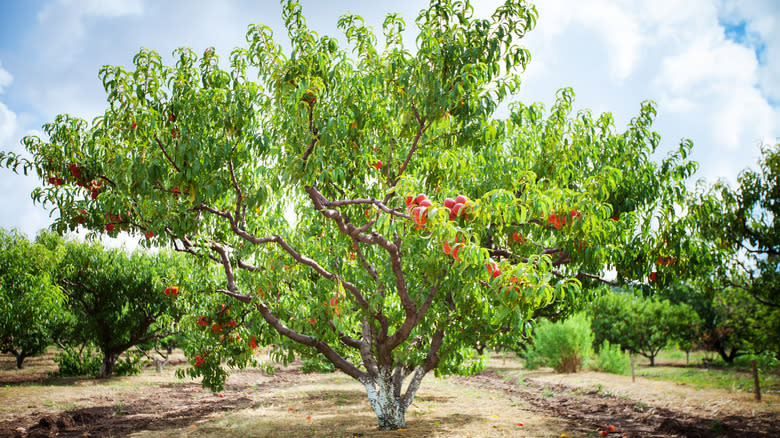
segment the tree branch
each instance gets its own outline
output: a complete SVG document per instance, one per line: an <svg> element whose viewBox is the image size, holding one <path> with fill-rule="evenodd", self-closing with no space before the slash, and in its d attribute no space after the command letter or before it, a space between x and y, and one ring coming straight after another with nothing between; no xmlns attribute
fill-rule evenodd
<svg viewBox="0 0 780 438"><path fill-rule="evenodd" d="M166 150L159 138L155 137L155 139L164 155L177 172L181 172L180 168L178 167Z"/></svg>
<svg viewBox="0 0 780 438"><path fill-rule="evenodd" d="M298 343L312 347L322 354L338 368L346 374L361 382L368 377L366 373L357 368L341 356L331 347L327 343L320 341L313 337L296 332L287 327L277 318L272 314L269 308L261 302L254 304L266 322L282 335Z"/></svg>

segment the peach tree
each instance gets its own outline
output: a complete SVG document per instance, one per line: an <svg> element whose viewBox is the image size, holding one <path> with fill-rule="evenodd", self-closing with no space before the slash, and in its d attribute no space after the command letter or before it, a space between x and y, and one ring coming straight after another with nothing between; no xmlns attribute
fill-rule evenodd
<svg viewBox="0 0 780 438"><path fill-rule="evenodd" d="M65 297L53 283L50 268L57 260L59 256L55 248L50 249L38 242L30 242L25 236L14 230L10 231L0 228L0 306L4 310L0 314L0 353L11 353L16 358L16 366L21 369L25 358L43 353L48 345L52 344L52 336L56 329L64 320L64 305Z"/></svg>
<svg viewBox="0 0 780 438"><path fill-rule="evenodd" d="M68 339L67 347L71 347L75 344L97 346L101 356L100 368L96 373L99 378L111 377L121 354L169 336L178 332L178 321L187 305L181 302L184 294L191 293L197 283L189 274L191 270L187 262L180 255L161 252L157 254L127 253L123 250L103 248L99 243L69 241L64 244L63 255L54 267L52 276L61 290L68 298L67 308L72 317L64 330ZM132 365L134 361L129 359L125 365ZM71 350L66 347L66 353L73 355Z"/></svg>
<svg viewBox="0 0 780 438"><path fill-rule="evenodd" d="M469 1L434 0L415 19L418 31L414 50L403 45L404 20L394 13L384 19L382 44L359 16L345 15L337 22L350 47L346 51L336 39L311 32L296 1L282 2L290 49L285 51L267 26L249 26L246 47L234 49L223 64L212 47L200 56L187 47L175 51L169 66L156 51L141 49L130 68L106 65L99 73L109 99L105 113L90 123L64 114L44 126L48 138L28 137L23 140L33 160L4 153L5 167L35 171L44 182L32 197L59 213L53 227L61 232L82 226L97 233L137 232L143 245L168 246L219 265L225 274L217 290L257 317L253 342L279 344L280 354L319 355L364 385L381 429L404 427L405 413L425 375L475 371L482 363L472 347L492 347L526 335L536 314L561 315L584 300L591 284L645 282L660 252L655 236L684 190L683 181L695 168L685 157L691 146L686 142L660 162L651 160L661 141L651 128L655 107L646 101L625 132L617 133L609 113L595 118L587 111L573 112L573 92L563 89L548 114L541 105L511 104L505 118L495 113L517 89L531 55L518 43L538 19L534 7L520 0L508 0L486 18L475 17ZM220 355L197 358L192 374L210 373L206 383L218 388ZM246 360L247 332L242 346L213 351ZM203 321L225 318L216 307Z"/></svg>

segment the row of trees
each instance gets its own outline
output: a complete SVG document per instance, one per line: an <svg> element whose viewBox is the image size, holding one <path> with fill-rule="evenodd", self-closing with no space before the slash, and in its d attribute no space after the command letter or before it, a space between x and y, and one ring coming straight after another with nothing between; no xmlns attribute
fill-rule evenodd
<svg viewBox="0 0 780 438"><path fill-rule="evenodd" d="M506 0L489 18L475 18L470 1L436 0L418 14L416 48L403 47L404 19L391 13L383 24L384 48L359 16L345 15L338 22L350 47L309 30L298 2L289 0L282 7L289 42L279 43L267 26L249 26L246 47L234 49L225 64L211 47L200 56L187 47L175 51L171 66L154 50L141 49L130 68L106 65L99 73L109 101L105 113L91 123L65 114L44 126L45 137L30 136L22 140L32 158L2 152L0 163L12 170L37 173L43 183L32 197L57 213L53 228L62 233L82 226L96 234L136 233L144 246L169 246L220 268L224 277L206 288L234 300L220 311L263 323L256 342L277 344L281 355L320 355L363 385L382 430L403 427L407 410L425 374L472 373L472 349L508 345L529 332L537 316L562 318L592 298L599 283L659 287L681 278L709 276L747 238L755 254L776 255L775 236L761 227L776 223L775 205L753 204L750 189L733 198L725 190L691 198L684 185L697 166L687 158L692 145L686 140L660 161L654 161L661 139L652 129L656 105L645 101L624 132L616 131L610 114L573 113L573 91L562 89L551 109L513 102L505 119L496 118L494 110L517 90L530 54L519 43L537 21L536 8L522 0ZM188 352L207 386L218 389L225 381L221 363L241 365L249 359L244 349L205 346ZM752 296L771 304L777 292L762 293L773 277L739 277ZM725 235L709 224L713 214L726 223L743 220L742 232ZM218 341L226 316L204 316L214 330L204 340ZM760 257L753 259L765 272L777 266ZM748 179L757 191L764 194L763 180ZM614 281L604 277L610 270L618 274ZM766 219L754 220L757 207Z"/></svg>
<svg viewBox="0 0 780 438"><path fill-rule="evenodd" d="M51 233L43 232L32 242L18 232L0 229L0 302L4 311L0 317L0 337L3 352L15 355L17 367L22 368L24 358L42 353L48 345L57 344L72 361L90 361L82 353L92 352L87 346L95 345L101 355L99 377L111 376L119 355L135 347L151 350L163 340L181 331L180 322L189 305L179 298L182 294L194 292L202 278L194 278L196 270L181 256L167 252L152 254L105 249L101 245L67 241Z"/></svg>
<svg viewBox="0 0 780 438"><path fill-rule="evenodd" d="M655 298L646 298L629 293L609 293L600 296L592 302L588 310L594 335L594 346L601 346L605 340L614 345L616 344L627 350L649 358L651 367L655 365L655 357L663 349L675 343L688 352L698 344L700 319L688 304L673 304L668 300L662 300Z"/></svg>
<svg viewBox="0 0 780 438"><path fill-rule="evenodd" d="M697 291L688 284L678 284L664 290L657 296L646 297L639 291L604 289L603 293L590 303L584 311L560 321L542 320L534 332L531 342L525 345L521 352L531 366L545 363L561 372L576 372L596 350L607 362L622 357L616 352L608 351L602 355L601 349L617 349L645 356L655 367L655 358L661 350L677 347L687 352L697 349L718 353L725 364L731 364L740 355L768 353L767 359L780 357L776 326L779 313L758 306L741 290L712 295L704 291Z"/></svg>

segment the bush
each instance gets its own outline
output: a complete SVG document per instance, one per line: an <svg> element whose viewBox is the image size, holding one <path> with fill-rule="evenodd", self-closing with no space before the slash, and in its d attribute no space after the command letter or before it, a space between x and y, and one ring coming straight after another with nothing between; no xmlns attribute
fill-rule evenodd
<svg viewBox="0 0 780 438"><path fill-rule="evenodd" d="M588 362L592 353L593 334L591 330L589 318L580 313L564 321L554 323L544 320L539 324L534 334L534 347L536 354L543 359L546 364L552 367L558 372L564 372L568 373L575 372Z"/></svg>
<svg viewBox="0 0 780 438"><path fill-rule="evenodd" d="M604 340L596 357L596 362L594 368L600 371L617 374L626 374L630 368L630 358L628 354L622 351L620 344L610 344L609 340Z"/></svg>
<svg viewBox="0 0 780 438"><path fill-rule="evenodd" d="M335 366L330 362L319 356L307 359L305 359L301 367L301 371L304 373L330 373L335 371Z"/></svg>
<svg viewBox="0 0 780 438"><path fill-rule="evenodd" d="M524 355L525 363L525 368L529 370L537 370L540 366L544 365L544 361L539 355L535 349L529 348Z"/></svg>
<svg viewBox="0 0 780 438"><path fill-rule="evenodd" d="M63 376L96 376L100 370L102 359L95 347L91 345L88 345L77 348L72 346L68 346L60 353L55 354L54 359L58 366L58 375Z"/></svg>
<svg viewBox="0 0 780 438"><path fill-rule="evenodd" d="M114 366L113 375L118 376L138 375L141 371L141 367L148 361L142 361L143 357L141 354L134 354L126 353L126 358L118 358Z"/></svg>

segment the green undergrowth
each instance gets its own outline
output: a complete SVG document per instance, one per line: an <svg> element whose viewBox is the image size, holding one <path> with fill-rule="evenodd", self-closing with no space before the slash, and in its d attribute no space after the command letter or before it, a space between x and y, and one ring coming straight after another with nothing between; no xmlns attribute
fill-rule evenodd
<svg viewBox="0 0 780 438"><path fill-rule="evenodd" d="M647 368L637 371L637 375L655 380L664 380L693 386L698 389L711 388L724 389L730 391L744 391L748 392L753 390L753 378L749 370L730 367L716 368L717 367L703 368L658 366L651 368ZM776 370L771 372L760 372L758 377L762 393L780 393L780 377Z"/></svg>

